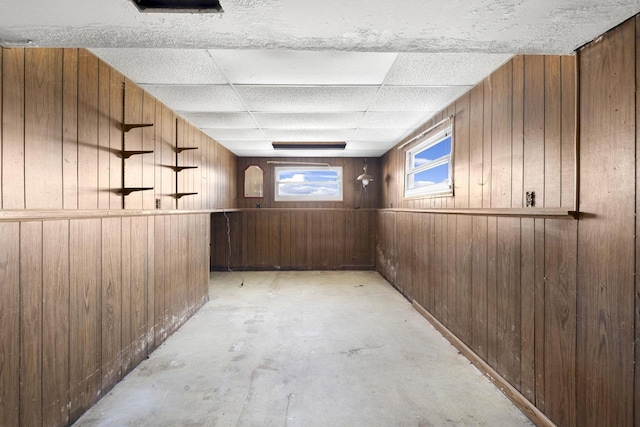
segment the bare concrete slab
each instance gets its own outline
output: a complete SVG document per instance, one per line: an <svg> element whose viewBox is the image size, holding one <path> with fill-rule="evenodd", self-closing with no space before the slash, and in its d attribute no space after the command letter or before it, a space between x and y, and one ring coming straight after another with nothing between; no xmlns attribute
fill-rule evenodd
<svg viewBox="0 0 640 427"><path fill-rule="evenodd" d="M235 272L212 274L210 289L211 301L77 422L77 426L389 426L532 426L521 412L419 315L403 297L375 272Z"/></svg>

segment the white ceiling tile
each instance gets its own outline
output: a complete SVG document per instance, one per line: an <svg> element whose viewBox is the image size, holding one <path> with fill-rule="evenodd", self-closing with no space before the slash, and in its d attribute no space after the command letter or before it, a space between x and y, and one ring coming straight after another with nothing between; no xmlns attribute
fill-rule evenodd
<svg viewBox="0 0 640 427"><path fill-rule="evenodd" d="M309 129L313 128L324 129L335 129L356 128L364 116L364 112L354 112L352 113L347 112L343 113L252 113L261 128L284 129Z"/></svg>
<svg viewBox="0 0 640 427"><path fill-rule="evenodd" d="M221 111L225 112L234 111L234 112L245 111L244 106L231 87L227 85L141 85L144 89L174 110L179 111Z"/></svg>
<svg viewBox="0 0 640 427"><path fill-rule="evenodd" d="M421 85L426 86L431 85L435 86L460 85L474 85L480 81L511 58L510 54L463 53L400 53L389 73L385 85Z"/></svg>
<svg viewBox="0 0 640 427"><path fill-rule="evenodd" d="M264 141L265 139L262 133L257 129L219 129L203 128L202 131L217 141L225 140L226 141Z"/></svg>
<svg viewBox="0 0 640 427"><path fill-rule="evenodd" d="M418 112L404 111L400 112L394 111L370 111L366 113L364 118L360 124L360 128L384 129L405 128L414 128L420 125L426 121L426 119L436 113L436 111L431 112L417 111Z"/></svg>
<svg viewBox="0 0 640 427"><path fill-rule="evenodd" d="M318 129L310 129L306 130L298 129L292 130L270 129L265 129L264 132L268 140L273 141L347 141L355 134L353 129L332 130Z"/></svg>
<svg viewBox="0 0 640 427"><path fill-rule="evenodd" d="M419 111L430 112L438 110L444 107L469 90L471 86L446 86L442 87L383 87L379 95L375 101L371 106L370 111Z"/></svg>
<svg viewBox="0 0 640 427"><path fill-rule="evenodd" d="M243 112L239 112L235 113L231 112L185 112L179 111L180 114L196 126L200 128L225 128L229 129L248 128L255 128L256 126L249 113Z"/></svg>
<svg viewBox="0 0 640 427"><path fill-rule="evenodd" d="M365 111L375 97L379 88L371 86L353 87L280 87L258 86L238 86L237 90L251 111L258 112L350 112Z"/></svg>
<svg viewBox="0 0 640 427"><path fill-rule="evenodd" d="M404 128L398 129L359 129L355 132L353 136L352 141L372 141L390 143L394 143L398 141L411 130Z"/></svg>
<svg viewBox="0 0 640 427"><path fill-rule="evenodd" d="M210 50L211 55L230 82L236 84L341 85L381 84L398 54L394 53L325 51L275 50Z"/></svg>
<svg viewBox="0 0 640 427"><path fill-rule="evenodd" d="M107 48L105 49L91 49L95 54L134 81L140 84L223 84L227 83L223 76L206 50L198 49L117 49Z"/></svg>

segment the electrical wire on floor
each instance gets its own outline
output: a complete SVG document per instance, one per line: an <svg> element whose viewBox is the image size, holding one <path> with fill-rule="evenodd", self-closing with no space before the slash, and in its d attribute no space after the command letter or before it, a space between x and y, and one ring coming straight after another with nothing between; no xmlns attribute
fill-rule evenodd
<svg viewBox="0 0 640 427"><path fill-rule="evenodd" d="M231 235L230 220L226 212L223 209L223 213L226 220L227 232L228 253L227 256L227 271L231 273L233 273L233 271L230 266L231 260L232 247L231 244ZM241 282L240 287L243 287L244 283L244 279L245 278L241 277Z"/></svg>

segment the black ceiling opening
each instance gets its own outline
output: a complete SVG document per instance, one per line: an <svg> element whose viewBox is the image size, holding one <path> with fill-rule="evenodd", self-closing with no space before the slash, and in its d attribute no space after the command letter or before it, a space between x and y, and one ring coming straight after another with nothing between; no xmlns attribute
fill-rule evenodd
<svg viewBox="0 0 640 427"><path fill-rule="evenodd" d="M138 8L142 12L158 12L173 13L177 12L196 13L222 13L223 11L221 4L218 0L131 0Z"/></svg>

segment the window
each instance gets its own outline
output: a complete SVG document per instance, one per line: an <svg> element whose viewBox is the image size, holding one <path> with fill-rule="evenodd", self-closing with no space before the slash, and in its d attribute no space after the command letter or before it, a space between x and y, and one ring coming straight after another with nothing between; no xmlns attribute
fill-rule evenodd
<svg viewBox="0 0 640 427"><path fill-rule="evenodd" d="M453 159L452 152L453 142L452 127L448 125L446 128L430 136L425 140L406 152L405 181L405 197L409 198L414 197L444 195L453 195L452 166Z"/></svg>
<svg viewBox="0 0 640 427"><path fill-rule="evenodd" d="M342 178L342 167L275 167L275 201L343 201Z"/></svg>

